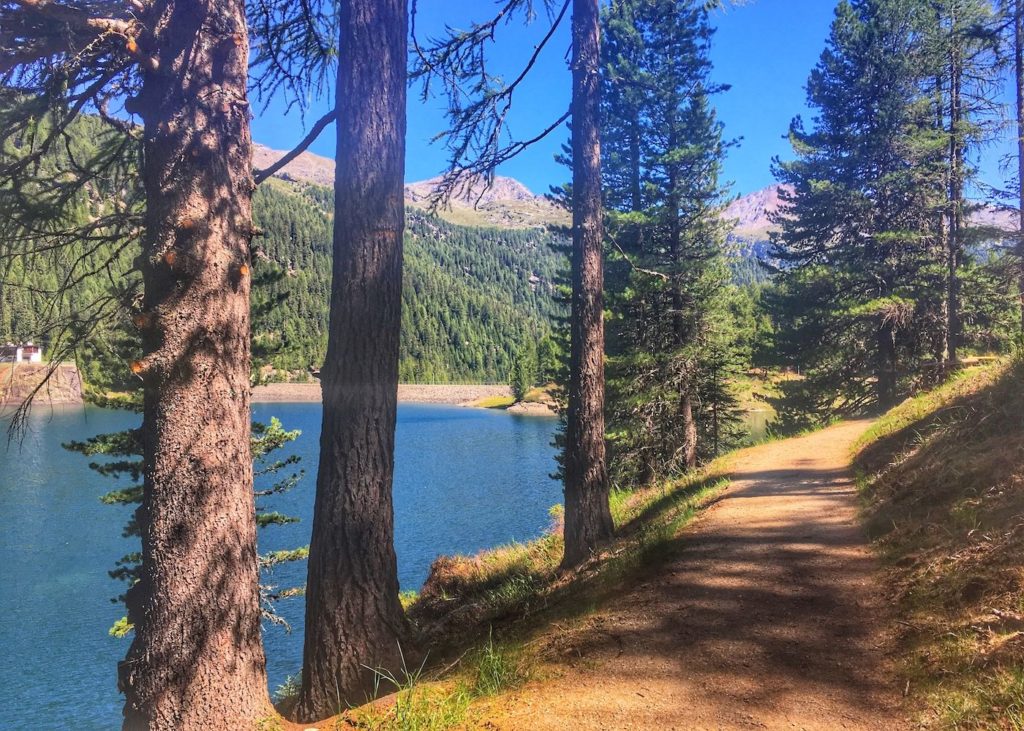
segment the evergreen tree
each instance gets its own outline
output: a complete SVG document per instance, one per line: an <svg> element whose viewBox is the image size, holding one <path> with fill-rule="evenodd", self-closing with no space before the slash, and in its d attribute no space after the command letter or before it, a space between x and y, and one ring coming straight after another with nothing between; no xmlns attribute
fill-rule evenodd
<svg viewBox="0 0 1024 731"><path fill-rule="evenodd" d="M734 420L727 384L737 365L731 322L721 304L728 277L721 250L725 232L722 216L727 192L719 177L727 144L709 99L725 88L710 82L711 65L708 54L713 33L704 3L673 0L616 0L603 14L607 39L603 66L605 138L609 152L604 179L613 247L609 288L613 314L609 351L613 358L612 430L615 474L621 479L647 481L658 475L689 468L727 443L723 425Z"/></svg>
<svg viewBox="0 0 1024 731"><path fill-rule="evenodd" d="M605 439L605 385L603 299L604 282L602 249L604 232L601 185L600 110L600 16L598 0L573 0L572 31L572 193L573 239L571 278L570 348L565 438L564 473L565 510L563 567L570 568L579 565L594 553L601 542L611 537L614 527L610 511Z"/></svg>
<svg viewBox="0 0 1024 731"><path fill-rule="evenodd" d="M941 226L944 273L944 293L941 337L943 365L948 368L957 366L959 349L964 345L963 270L969 263L969 246L972 237L969 216L972 210L965 193L977 172L971 163L970 152L989 138L997 106L995 101L999 35L996 29L999 21L989 0L940 0L931 4L932 18L923 35L925 54L935 79L936 122L945 141L945 199L942 209L945 219Z"/></svg>
<svg viewBox="0 0 1024 731"><path fill-rule="evenodd" d="M821 413L857 409L873 402L890 406L907 387L900 377L913 370L920 353L921 334L935 324L935 275L929 268L935 247L935 204L942 191L941 156L944 141L934 128L934 109L921 88L927 77L927 58L918 41L929 21L922 4L913 0L845 0L837 6L827 46L808 82L808 103L816 112L813 129L807 130L798 117L789 129L796 160L775 163L775 174L784 185L779 234L773 252L785 265L776 299L780 347L806 374L804 408Z"/></svg>
<svg viewBox="0 0 1024 731"><path fill-rule="evenodd" d="M242 1L162 0L132 5L85 0L73 2L0 2L0 70L5 85L0 109L5 135L0 177L4 217L17 236L4 242L26 253L112 245L112 264L141 237L141 297L115 282L100 305L72 319L70 343L92 330L111 310L132 311L144 354L131 365L145 390L141 436L144 466L143 498L136 515L143 541L139 579L127 590L128 619L136 627L133 643L119 669L126 728L181 729L252 727L266 712L268 704L260 615L249 413L249 286L252 178L247 95L248 33ZM69 126L82 111L96 111L119 139L87 160L71 160L63 176L47 179L35 175L37 162L63 143ZM137 178L127 179L101 216L82 216L97 180L108 173L130 169L138 159ZM71 284L102 275L112 280L116 270L75 256L72 268L61 270L56 297ZM125 112L142 117L141 130L109 110L123 100Z"/></svg>
<svg viewBox="0 0 1024 731"><path fill-rule="evenodd" d="M526 395L537 383L539 371L539 356L537 346L531 341L527 341L519 350L514 361L511 382L514 395L517 401L521 401Z"/></svg>

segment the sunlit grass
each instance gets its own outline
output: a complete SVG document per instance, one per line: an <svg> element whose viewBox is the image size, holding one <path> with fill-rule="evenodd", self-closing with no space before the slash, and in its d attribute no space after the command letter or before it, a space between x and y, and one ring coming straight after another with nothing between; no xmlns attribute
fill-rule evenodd
<svg viewBox="0 0 1024 731"><path fill-rule="evenodd" d="M515 403L515 398L512 396L492 396L475 401L472 405L475 407L493 409L503 409L507 408Z"/></svg>
<svg viewBox="0 0 1024 731"><path fill-rule="evenodd" d="M467 652L461 668L452 678L439 681L426 679L423 665L411 670L404 666L398 674L382 670L376 671L377 685L374 695L386 699L350 710L343 719L369 731L442 731L467 725L472 718L471 704L476 700L512 690L522 684L527 677L527 671L518 651L498 644L490 634L487 641L474 652Z"/></svg>
<svg viewBox="0 0 1024 731"><path fill-rule="evenodd" d="M491 622L510 615L525 616L547 606L557 592L571 591L572 577L559 571L563 550L562 528L563 514L561 505L551 509L551 524L548 532L533 541L509 544L471 556L447 556L438 558L431 567L430 575L419 596L409 607L410 618L429 633L440 635L470 627L485 627ZM624 572L662 554L703 505L727 486L727 460L722 458L703 470L654 486L634 491L612 491L610 506L618 537L584 567L592 576L589 583L600 583L605 575L618 577Z"/></svg>

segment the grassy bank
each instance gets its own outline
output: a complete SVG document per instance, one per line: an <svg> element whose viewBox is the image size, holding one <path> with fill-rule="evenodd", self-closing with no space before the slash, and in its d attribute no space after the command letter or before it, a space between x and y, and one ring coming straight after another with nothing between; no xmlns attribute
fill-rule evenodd
<svg viewBox="0 0 1024 731"><path fill-rule="evenodd" d="M867 528L887 567L889 583L897 600L905 687L925 727L1024 729L1024 367L1018 362L968 368L940 388L909 401L890 411L859 441L857 457Z"/></svg>
<svg viewBox="0 0 1024 731"><path fill-rule="evenodd" d="M381 675L379 692L388 696L377 702L346 711L338 721L377 731L428 729L432 731L467 726L485 715L492 699L533 677L540 660L534 639L554 624L581 621L633 578L671 556L676 540L695 516L727 486L729 458L722 458L698 473L634 492L615 492L612 497L612 510L617 529L616 538L584 566L572 572L558 571L562 552L561 507L553 508L551 530L535 541L504 546L474 555L437 558L420 594L402 596L417 634L416 647L410 646L405 672Z"/></svg>

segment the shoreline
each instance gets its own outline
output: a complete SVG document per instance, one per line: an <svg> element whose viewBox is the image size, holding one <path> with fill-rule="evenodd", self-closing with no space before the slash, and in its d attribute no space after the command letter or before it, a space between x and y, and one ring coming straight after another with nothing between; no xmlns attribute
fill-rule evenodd
<svg viewBox="0 0 1024 731"><path fill-rule="evenodd" d="M467 406L484 399L499 397L512 397L512 387L505 385L477 385L455 384L434 385L416 384L400 384L398 388L398 402L406 403L441 404ZM252 389L252 403L317 403L322 401L321 385L318 381L313 383L279 383L257 386Z"/></svg>

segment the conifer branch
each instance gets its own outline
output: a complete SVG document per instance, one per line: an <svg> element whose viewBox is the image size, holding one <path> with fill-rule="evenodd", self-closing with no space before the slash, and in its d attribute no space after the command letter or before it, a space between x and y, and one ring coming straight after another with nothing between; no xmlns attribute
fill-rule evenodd
<svg viewBox="0 0 1024 731"><path fill-rule="evenodd" d="M266 180L274 175L306 150L316 140L326 127L337 120L337 110L333 109L315 123L308 134L299 144L273 164L262 170L254 171L254 184L258 186Z"/></svg>

